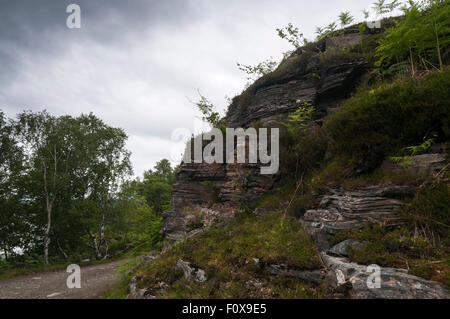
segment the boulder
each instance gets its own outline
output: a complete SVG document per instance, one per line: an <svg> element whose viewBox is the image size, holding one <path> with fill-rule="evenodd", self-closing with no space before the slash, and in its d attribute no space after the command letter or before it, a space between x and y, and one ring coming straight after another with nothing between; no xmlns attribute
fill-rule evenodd
<svg viewBox="0 0 450 319"><path fill-rule="evenodd" d="M150 294L149 294L147 289L140 289L136 294L135 299L156 299L156 297Z"/></svg>
<svg viewBox="0 0 450 319"><path fill-rule="evenodd" d="M322 253L321 257L328 270L326 277L330 284L336 287L345 285L348 287L350 296L356 299L449 299L450 293L442 283L427 280L408 274L407 270L391 268L379 267L375 265L365 266L354 263L345 258L339 257L335 257Z"/></svg>
<svg viewBox="0 0 450 319"><path fill-rule="evenodd" d="M195 276L194 280L201 283L206 281L207 279L205 271L201 269L198 269L196 273L195 272Z"/></svg>
<svg viewBox="0 0 450 319"><path fill-rule="evenodd" d="M134 275L130 281L129 289L129 293L127 297L134 297L136 295L137 285L137 279Z"/></svg>
<svg viewBox="0 0 450 319"><path fill-rule="evenodd" d="M363 246L364 245L357 241L356 240L348 239L334 246L330 249L328 250L328 254L332 255L349 257L348 256L348 249L349 247L355 250L360 250Z"/></svg>
<svg viewBox="0 0 450 319"><path fill-rule="evenodd" d="M182 270L184 274L184 278L188 280L189 281L194 281L199 282L201 283L206 281L207 279L206 274L204 270L193 267L191 267L191 264L180 259L180 260L177 261L177 267L181 269Z"/></svg>

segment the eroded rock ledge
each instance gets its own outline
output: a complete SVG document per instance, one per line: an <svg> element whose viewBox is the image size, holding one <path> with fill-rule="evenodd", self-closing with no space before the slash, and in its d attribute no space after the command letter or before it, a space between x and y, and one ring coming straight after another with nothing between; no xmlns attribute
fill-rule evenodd
<svg viewBox="0 0 450 319"><path fill-rule="evenodd" d="M318 209L308 210L303 217L304 224L317 238L318 245L320 250L326 250L330 247L328 241L330 237L340 231L362 228L370 222L382 223L398 208L405 203L400 199L409 196L413 196L415 192L415 187L406 186L377 187L373 186L351 191L345 190L341 188L324 188L325 194L319 197L320 204Z"/></svg>

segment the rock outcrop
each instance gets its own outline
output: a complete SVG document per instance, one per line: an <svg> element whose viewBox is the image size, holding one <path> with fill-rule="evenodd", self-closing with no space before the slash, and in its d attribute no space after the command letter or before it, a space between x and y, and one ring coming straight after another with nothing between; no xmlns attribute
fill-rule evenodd
<svg viewBox="0 0 450 319"><path fill-rule="evenodd" d="M328 188L324 189L325 194L319 197L320 204L318 209L312 210L308 210L303 217L304 224L317 238L319 249L326 251L329 247L328 241L331 236L342 230L349 230L361 228L370 222L376 222L381 223L387 219L396 209L405 203L400 199L407 196L411 196L415 193L415 188L410 186L394 186L390 187L369 187L351 191L340 189Z"/></svg>
<svg viewBox="0 0 450 319"><path fill-rule="evenodd" d="M380 287L372 288L368 281L372 274L366 266L348 261L348 248L359 249L364 245L350 239L330 248L330 240L338 231L359 229L371 222L383 224L405 203L405 199L415 196L416 188L412 186L372 186L351 190L336 188L323 188L317 199L320 204L314 209L308 210L301 219L307 230L315 236L324 266L322 270L307 271L292 269L285 264L271 265L261 265L258 259L254 259L255 265L268 275L290 276L318 284L326 280L336 287L346 286L351 298L449 298L449 291L441 284L413 276L402 269L380 268ZM368 62L362 59L337 59L332 62L325 60L322 52L340 52L345 47L350 47L362 41L363 36L356 34L349 34L320 42L312 47L299 49L273 73L258 80L241 95L235 98L229 107L226 119L226 126L231 128L266 127L280 127L280 122L305 102L312 103L322 118L316 121L319 126L325 118L334 112L368 73ZM198 235L210 226L231 221L243 203L251 207L264 194L275 188L281 175L260 175L260 164L201 164L182 163L179 168L176 183L173 188L171 211L164 213L163 231L167 239L175 243L180 239L188 239ZM445 166L446 160L445 152L433 151L434 153L410 157L403 165L384 162L381 167L382 173L388 174L406 171L415 174L434 174ZM176 266L182 270L186 279L201 282L207 281L205 272L180 259ZM134 285L134 295L154 296L147 291L137 291ZM248 285L259 287L263 284L256 279L248 281ZM255 213L262 216L266 211L259 208Z"/></svg>
<svg viewBox="0 0 450 319"><path fill-rule="evenodd" d="M348 257L348 252L349 248L350 248L354 250L359 250L363 248L363 244L357 241L352 239L349 239L335 245L331 248L329 249L327 253L331 255Z"/></svg>
<svg viewBox="0 0 450 319"><path fill-rule="evenodd" d="M406 172L413 174L420 174L427 175L439 173L439 171L443 169L446 164L446 154L442 153L437 153L433 154L425 154L412 156L403 160L398 163L393 163L387 160L383 162L381 166L381 170L384 174L388 174Z"/></svg>
<svg viewBox="0 0 450 319"><path fill-rule="evenodd" d="M336 287L348 284L350 297L357 299L446 299L450 297L450 293L443 284L436 282L427 280L408 274L407 270L381 267L369 267L353 263L344 258L337 257L333 257L323 253L321 257L328 270L327 277L332 284ZM379 278L377 283L377 276L379 273Z"/></svg>
<svg viewBox="0 0 450 319"><path fill-rule="evenodd" d="M184 278L187 280L192 281L192 280L200 283L205 282L207 279L205 271L191 266L191 264L180 259L180 260L177 261L177 267L182 270L184 274Z"/></svg>
<svg viewBox="0 0 450 319"><path fill-rule="evenodd" d="M294 277L310 283L320 284L325 277L325 270L315 270L311 271L303 270L298 270L290 268L284 264L280 264L278 265L264 265L263 271L271 275L282 276Z"/></svg>
<svg viewBox="0 0 450 319"><path fill-rule="evenodd" d="M316 238L323 263L326 268L325 280L334 287L346 287L351 298L362 299L446 299L450 297L450 293L446 287L440 283L423 279L409 274L407 270L369 265L362 265L352 262L348 258L348 247L356 250L364 248L362 243L349 239L329 248L329 241L333 235L342 230L352 230L361 228L370 222L382 223L394 214L396 209L405 204L401 199L412 196L415 192L415 187L405 186L377 187L373 186L350 191L349 190L328 188L324 190L325 194L319 196L320 204L318 209L306 211L302 221L306 227ZM377 274L372 273L375 269Z"/></svg>
<svg viewBox="0 0 450 319"><path fill-rule="evenodd" d="M277 175L263 175L259 174L260 167L255 164L187 164L183 163L177 176L177 181L173 188L171 211L164 213L165 219L163 229L167 239L176 240L187 236L196 229L205 227L222 222L227 222L233 219L241 201L255 201L263 194L272 188L277 179Z"/></svg>
<svg viewBox="0 0 450 319"><path fill-rule="evenodd" d="M367 61L361 60L335 65L322 69L320 54L308 56L308 62L291 71L269 81L264 81L260 84L255 82L254 93L246 104L242 105L241 97L234 100L229 109L227 116L227 127L248 127L252 123L260 120L262 125L271 125L296 110L302 103L307 102L313 103L318 109L326 113L327 109L335 106L350 94L362 76L366 73L368 66Z"/></svg>
<svg viewBox="0 0 450 319"><path fill-rule="evenodd" d="M352 60L334 63L324 63L322 53L327 50L334 50L344 44L349 47L360 42L363 37L358 34L340 36L332 41L323 41L315 47L307 49L299 49L270 76L261 78L240 96L235 98L229 108L226 118L226 125L231 128L248 127L256 123L261 127L279 127L279 122L305 102L310 102L325 116L350 94L359 81L368 72L368 63L363 60ZM263 175L259 174L260 166L256 164L198 164L182 163L177 174L177 181L173 188L171 211L165 213L163 231L167 239L172 240L183 238L195 229L203 227L210 221L219 222L231 220L242 201L251 206L262 195L273 188L278 179L279 175Z"/></svg>

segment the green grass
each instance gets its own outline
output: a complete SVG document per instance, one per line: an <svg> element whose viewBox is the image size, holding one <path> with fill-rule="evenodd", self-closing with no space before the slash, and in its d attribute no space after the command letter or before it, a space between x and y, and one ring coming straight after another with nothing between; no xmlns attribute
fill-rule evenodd
<svg viewBox="0 0 450 319"><path fill-rule="evenodd" d="M284 263L295 269L306 270L321 269L321 264L315 244L311 238L302 227L299 222L292 218L283 218L281 213L273 212L259 219L244 214L239 217L237 221L227 226L212 229L197 238L180 244L161 256L151 265L139 267L134 274L139 279L138 288L147 288L154 294L161 298L305 298L322 297L325 288L311 285L294 278L275 278L264 273L254 263L253 258L258 258L261 264L277 264ZM205 283L199 283L188 281L183 277L183 272L175 266L179 259L186 261L206 271L208 279ZM113 297L123 294L123 286L118 285L111 293L104 295ZM158 294L160 281L171 286L162 294ZM257 280L262 283L262 287L256 288L247 282L251 280Z"/></svg>
<svg viewBox="0 0 450 319"><path fill-rule="evenodd" d="M112 285L107 291L100 295L101 299L126 299L129 292L129 284L133 273L141 263L142 260L140 256L137 257L125 259L122 264L118 267L117 272L120 278L119 280L112 284ZM146 252L150 255L156 254L156 252Z"/></svg>
<svg viewBox="0 0 450 319"><path fill-rule="evenodd" d="M100 299L126 299L128 294L128 290L129 284L131 277L127 276L114 283L107 291L100 295Z"/></svg>

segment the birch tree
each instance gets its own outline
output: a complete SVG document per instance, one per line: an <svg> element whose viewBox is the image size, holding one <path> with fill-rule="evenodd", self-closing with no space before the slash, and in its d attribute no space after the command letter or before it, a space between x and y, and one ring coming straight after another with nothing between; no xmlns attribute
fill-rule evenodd
<svg viewBox="0 0 450 319"><path fill-rule="evenodd" d="M51 240L52 219L55 206L58 200L68 188L70 162L73 154L73 149L70 144L71 140L69 125L73 119L66 117L56 118L52 116L45 111L36 113L26 111L18 115L18 118L15 124L15 131L24 150L25 168L28 172L28 197L42 203L45 219L43 234L43 245L44 259L47 264L49 263L49 248Z"/></svg>

